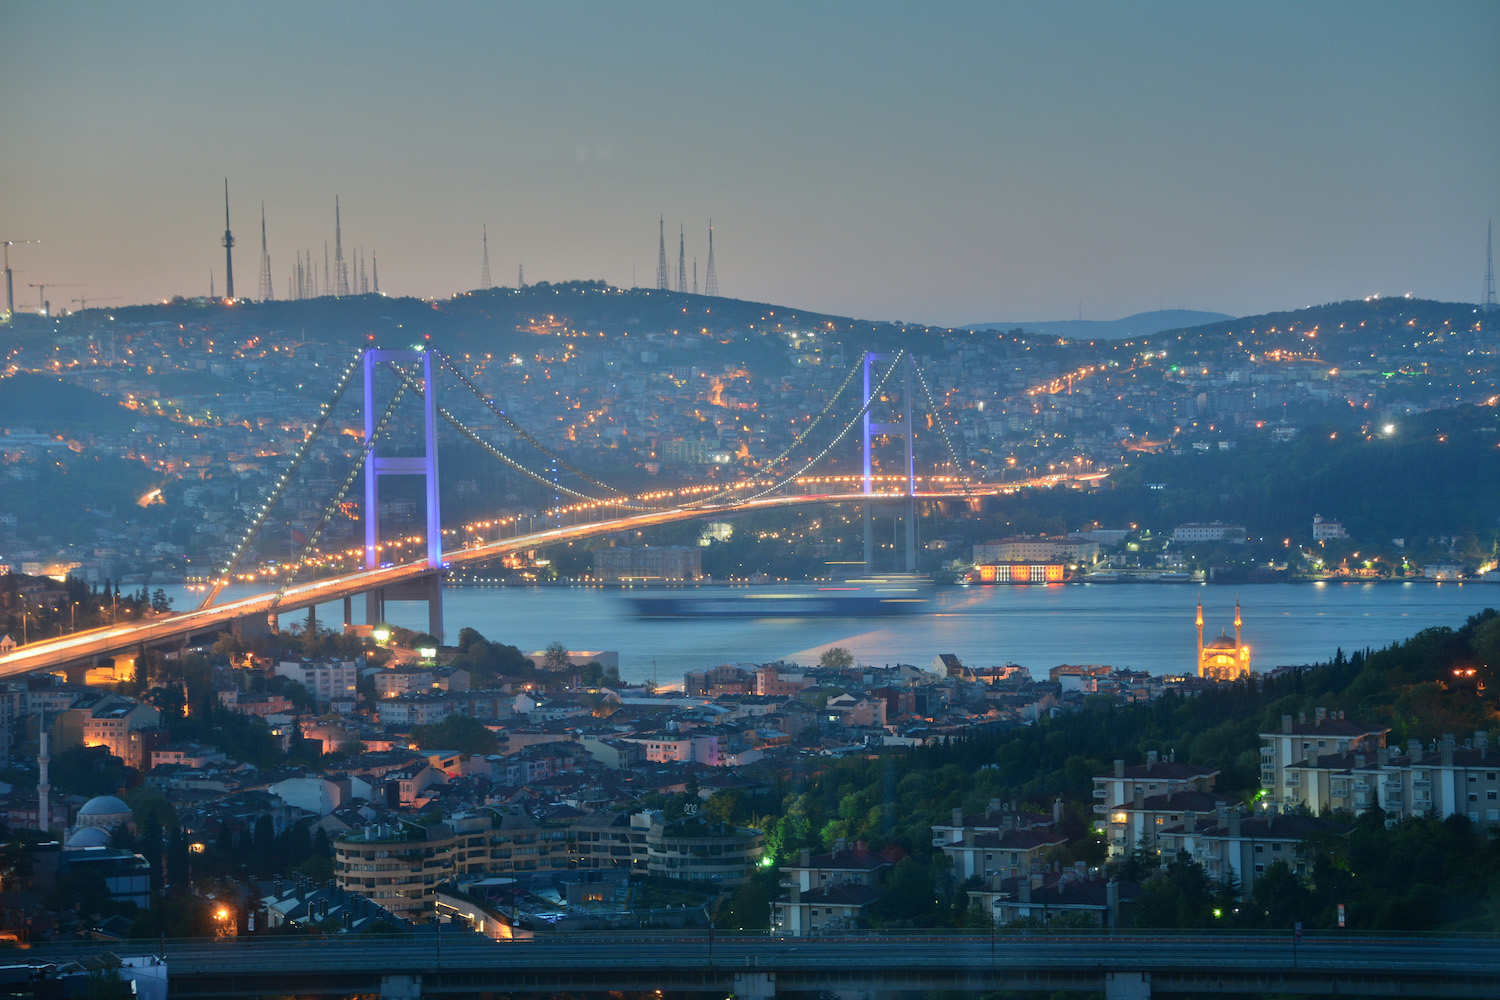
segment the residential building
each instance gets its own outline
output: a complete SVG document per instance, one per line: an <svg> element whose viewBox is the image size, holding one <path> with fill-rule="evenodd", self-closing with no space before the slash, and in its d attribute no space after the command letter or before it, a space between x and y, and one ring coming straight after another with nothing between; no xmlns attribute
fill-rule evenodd
<svg viewBox="0 0 1500 1000"><path fill-rule="evenodd" d="M1314 755L1362 752L1372 756L1383 744L1388 728L1346 720L1342 712L1330 713L1318 707L1311 722L1303 714L1294 722L1291 715L1282 715L1280 732L1261 733L1261 783L1267 799L1285 809L1296 808L1302 801L1301 789L1288 783L1301 781L1300 773L1287 770L1290 765L1302 763Z"/></svg>
<svg viewBox="0 0 1500 1000"><path fill-rule="evenodd" d="M995 816L992 823L988 814L971 826L960 809L954 809L951 824L933 827L934 842L952 862L955 876L961 880L977 877L988 878L996 875L1016 876L1030 871L1034 864L1041 864L1047 853L1066 845L1067 838L1053 828L1052 823L1018 826L1018 814L1008 812Z"/></svg>
<svg viewBox="0 0 1500 1000"><path fill-rule="evenodd" d="M808 849L801 850L798 860L780 868L783 893L772 905L771 932L797 937L824 931L864 926L870 906L879 898L878 882L882 874L891 868L890 860L857 844L850 849L840 842L834 851L815 855Z"/></svg>
<svg viewBox="0 0 1500 1000"><path fill-rule="evenodd" d="M1312 524L1312 537L1314 542L1320 542L1335 539L1342 539L1348 537L1343 523L1339 521L1326 519L1320 514L1315 514Z"/></svg>
<svg viewBox="0 0 1500 1000"><path fill-rule="evenodd" d="M1134 883L1107 880L1087 871L1081 864L1071 869L1045 870L1013 876L994 875L981 888L967 890L970 904L989 914L998 927L1021 922L1046 924L1062 916L1082 916L1102 927L1113 929L1120 928L1120 907L1134 898L1140 888Z"/></svg>
<svg viewBox="0 0 1500 1000"><path fill-rule="evenodd" d="M347 696L357 696L358 675L364 661L362 656L359 660L342 661L336 660L312 660L280 661L274 673L296 681L307 689L320 708L326 708L333 698Z"/></svg>
<svg viewBox="0 0 1500 1000"><path fill-rule="evenodd" d="M763 835L761 831L712 822L701 816L690 816L670 821L657 816L647 831L647 868L650 873L675 878L718 882L727 885L738 885L746 881L763 854Z"/></svg>

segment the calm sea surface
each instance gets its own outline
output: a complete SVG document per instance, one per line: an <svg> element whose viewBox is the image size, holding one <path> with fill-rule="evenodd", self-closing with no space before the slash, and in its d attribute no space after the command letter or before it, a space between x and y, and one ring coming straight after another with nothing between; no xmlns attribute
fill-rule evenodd
<svg viewBox="0 0 1500 1000"><path fill-rule="evenodd" d="M632 617L623 591L590 587L449 587L445 593L445 617L450 642L463 626L531 652L558 640L573 649L618 651L623 679L676 684L684 671L719 664L787 660L811 664L827 646L846 646L861 663L927 665L938 653L953 653L972 666L1019 662L1040 677L1057 664L1101 664L1167 674L1195 669L1194 602L1204 600L1206 638L1232 629L1234 589L1182 584L1095 584L1091 585L938 588L930 613L894 618L714 619L660 620ZM1329 660L1336 649L1378 648L1432 626L1459 627L1469 615L1500 604L1500 586L1490 584L1355 583L1255 585L1240 590L1245 635L1256 669ZM391 623L425 630L425 605L389 603L387 609ZM196 603L179 588L165 588L179 609ZM331 605L319 610L322 621L335 625L340 609Z"/></svg>

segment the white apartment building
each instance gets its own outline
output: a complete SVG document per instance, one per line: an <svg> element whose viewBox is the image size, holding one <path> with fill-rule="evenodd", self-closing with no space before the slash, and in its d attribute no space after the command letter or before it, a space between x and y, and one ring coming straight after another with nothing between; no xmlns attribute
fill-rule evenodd
<svg viewBox="0 0 1500 1000"><path fill-rule="evenodd" d="M1282 715L1280 732L1258 734L1264 743L1261 749L1261 784L1268 802L1287 810L1303 803L1300 787L1287 782L1300 782L1300 776L1287 770L1290 765L1299 764L1314 756L1363 752L1372 756L1383 744L1388 728L1346 720L1341 712L1331 714L1319 707L1310 723L1304 714L1294 722L1290 715Z"/></svg>
<svg viewBox="0 0 1500 1000"><path fill-rule="evenodd" d="M362 659L349 661L327 660L315 661L311 660L281 661L276 668L277 674L299 682L311 693L320 708L325 707L335 697L357 697L357 686Z"/></svg>

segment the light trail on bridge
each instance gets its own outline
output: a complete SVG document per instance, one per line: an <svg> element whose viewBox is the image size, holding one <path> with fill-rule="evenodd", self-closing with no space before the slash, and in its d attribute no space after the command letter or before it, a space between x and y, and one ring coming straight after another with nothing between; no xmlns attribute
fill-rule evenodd
<svg viewBox="0 0 1500 1000"><path fill-rule="evenodd" d="M175 639L183 640L227 627L236 619L285 613L404 583L438 572L423 561L357 571L298 584L191 611L159 615L126 624L120 623L27 644L0 658L0 678L62 668ZM471 544L443 554L443 569L492 561L510 553L599 536L637 530L675 522L760 510L804 505L906 501L908 493L844 493L822 492L764 497L709 507L678 507L659 509L619 518L564 525L499 540ZM1024 488L1051 487L1072 481L1093 482L1104 476L1102 472L1078 476L1058 474L1021 483L999 484L953 492L936 490L918 491L915 496L918 501L966 501L1014 492Z"/></svg>

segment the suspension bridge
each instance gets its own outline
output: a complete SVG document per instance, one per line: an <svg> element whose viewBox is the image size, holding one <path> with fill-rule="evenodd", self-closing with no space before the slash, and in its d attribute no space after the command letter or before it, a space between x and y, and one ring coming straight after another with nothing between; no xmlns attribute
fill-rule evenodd
<svg viewBox="0 0 1500 1000"><path fill-rule="evenodd" d="M923 501L972 500L1032 487L1101 479L1104 472L1059 473L1018 482L983 482L966 477L923 372L909 352L863 353L822 408L780 453L734 482L635 492L609 485L549 446L483 392L455 361L433 348L369 349L356 356L339 376L334 393L253 512L248 524L208 584L199 607L31 642L0 658L0 678L46 669L81 679L105 659L131 658L142 647L189 644L246 622L276 628L279 616L342 601L344 626L354 625L355 600L363 596L365 624L383 622L386 601L426 602L431 634L444 635L441 580L445 572L561 543L764 509L851 502L864 508L865 567L872 563L871 509L895 506L905 522L905 571L916 570L916 504ZM299 555L274 566L252 565L253 551L318 443L327 443L336 409L355 384L363 384L363 430L345 473L305 535ZM555 502L537 513L515 514L453 529L442 525L438 451L439 426L446 426L512 473L543 488ZM381 485L388 477L415 477L422 482L424 532L409 539L421 550L413 557L381 531ZM530 465L437 399L441 381L451 381L488 418L530 453ZM357 488L364 546L352 551L358 565L320 545ZM944 446L947 468L918 474L916 413L919 394L931 432ZM859 472L825 474L825 465L849 457L838 449L848 441L858 444ZM404 400L414 400L421 412L420 423L397 420ZM231 597L233 583L243 583L245 596Z"/></svg>

